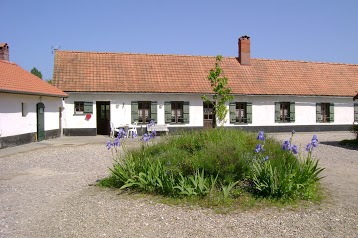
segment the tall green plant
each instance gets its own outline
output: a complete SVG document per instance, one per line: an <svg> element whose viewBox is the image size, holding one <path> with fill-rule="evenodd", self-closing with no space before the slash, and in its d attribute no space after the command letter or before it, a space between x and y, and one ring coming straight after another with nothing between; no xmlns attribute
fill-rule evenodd
<svg viewBox="0 0 358 238"><path fill-rule="evenodd" d="M222 55L218 55L216 58L215 68L210 70L210 72L208 76L208 80L211 82L211 86L214 93L213 97L214 101L214 104L211 100L210 101L206 95L203 95L202 98L206 103L213 104L214 111L217 119L219 123L223 126L225 122L226 114L227 116L228 110L226 104L227 102L232 101L234 97L230 95L231 91L231 90L228 86L227 88L228 78L224 77L220 77L220 76L223 72L219 64L222 59Z"/></svg>
<svg viewBox="0 0 358 238"><path fill-rule="evenodd" d="M354 135L355 133L355 140L357 140L358 142L358 124L353 124L350 128L350 133L351 131Z"/></svg>
<svg viewBox="0 0 358 238"><path fill-rule="evenodd" d="M42 73L35 67L34 66L31 70L31 73L36 76L42 79Z"/></svg>

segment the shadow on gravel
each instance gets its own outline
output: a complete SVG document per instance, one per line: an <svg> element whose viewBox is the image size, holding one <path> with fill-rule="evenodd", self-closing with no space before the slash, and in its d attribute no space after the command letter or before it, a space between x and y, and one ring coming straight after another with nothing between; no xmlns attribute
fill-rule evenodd
<svg viewBox="0 0 358 238"><path fill-rule="evenodd" d="M320 144L324 144L326 145L338 147L351 150L358 150L358 146L352 146L342 145L341 146L340 141L323 141L325 142L320 142Z"/></svg>

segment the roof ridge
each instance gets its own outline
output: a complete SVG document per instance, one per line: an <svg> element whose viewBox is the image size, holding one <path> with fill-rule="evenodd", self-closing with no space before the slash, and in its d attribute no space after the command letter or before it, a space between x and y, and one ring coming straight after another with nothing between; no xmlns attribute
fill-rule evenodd
<svg viewBox="0 0 358 238"><path fill-rule="evenodd" d="M94 54L112 54L131 55L139 55L158 56L170 56L189 57L197 57L210 58L214 58L217 56L211 56L195 55L177 54L164 54L146 53L139 53L121 52L106 52L88 51L81 51L63 50L56 50L56 52L62 52L75 53ZM223 58L234 58L236 57L231 57L223 56Z"/></svg>
<svg viewBox="0 0 358 238"><path fill-rule="evenodd" d="M14 65L18 65L14 62L12 62L5 60L0 60L1 63L5 63Z"/></svg>
<svg viewBox="0 0 358 238"><path fill-rule="evenodd" d="M63 50L56 50L56 52L80 53L87 54L105 54L112 55L110 54L121 55L136 55L157 56L168 56L187 57L191 57L210 58L215 58L216 56L193 55L179 54L165 54L145 53L140 53L120 52L110 52L90 51L83 51ZM320 64L341 65L358 66L358 64L345 63L329 62L310 61L302 60L296 60L276 59L252 58L250 59L252 60L267 61L289 62L310 63ZM223 58L232 59L236 59L239 57L231 56L223 56Z"/></svg>
<svg viewBox="0 0 358 238"><path fill-rule="evenodd" d="M287 62L291 62L308 63L322 64L339 65L345 65L354 66L358 66L358 64L345 63L329 62L310 61L300 60L292 60L276 59L272 59L256 58L250 58L254 60L265 61L272 61Z"/></svg>

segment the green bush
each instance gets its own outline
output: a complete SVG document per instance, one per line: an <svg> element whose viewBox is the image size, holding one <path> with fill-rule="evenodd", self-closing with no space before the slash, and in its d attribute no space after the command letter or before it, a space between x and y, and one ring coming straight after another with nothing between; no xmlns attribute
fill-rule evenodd
<svg viewBox="0 0 358 238"><path fill-rule="evenodd" d="M308 199L311 195L312 189L314 189L316 182L320 179L319 175L323 169L318 167L318 161L309 158L301 160L285 161L279 166L274 166L272 162L270 161L263 162L255 161L253 165L254 171L252 177L253 186L252 190L254 194L264 197L279 198L290 199L298 197Z"/></svg>
<svg viewBox="0 0 358 238"><path fill-rule="evenodd" d="M355 134L355 140L357 140L358 142L358 124L353 124L350 129L350 133L351 132Z"/></svg>
<svg viewBox="0 0 358 238"><path fill-rule="evenodd" d="M318 161L311 158L312 150L319 144L316 135L307 146L309 153L308 158L300 158L297 154L297 147L291 145L292 137L282 145L273 139L264 137L264 133L260 132L258 137L252 133L221 128L216 129L186 132L167 138L161 142L155 143L150 146L143 146L139 149L126 152L117 158L111 170L111 176L100 183L105 186L118 187L122 189L130 188L152 193L175 197L188 196L195 196L204 197L208 195L222 194L224 200L228 199L233 192L237 195L242 191L246 191L256 196L281 199L310 198L314 187L319 179L319 175L323 169L318 166Z"/></svg>

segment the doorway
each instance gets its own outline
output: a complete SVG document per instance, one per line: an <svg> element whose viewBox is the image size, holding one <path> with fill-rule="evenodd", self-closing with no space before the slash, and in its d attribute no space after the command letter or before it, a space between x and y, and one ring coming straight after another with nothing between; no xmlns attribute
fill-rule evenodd
<svg viewBox="0 0 358 238"><path fill-rule="evenodd" d="M44 104L40 102L41 103L37 103L37 141L41 141L45 139L44 122L44 112L45 108Z"/></svg>
<svg viewBox="0 0 358 238"><path fill-rule="evenodd" d="M109 135L110 133L110 102L108 101L98 101L96 102L97 122L97 134L102 135Z"/></svg>
<svg viewBox="0 0 358 238"><path fill-rule="evenodd" d="M216 122L214 110L214 103L208 102L203 102L203 106L204 124L204 129L214 128L216 126Z"/></svg>

